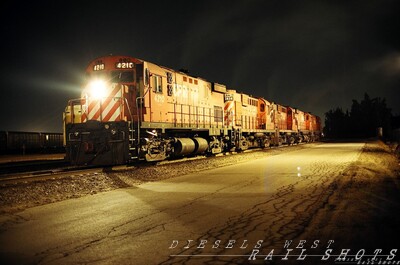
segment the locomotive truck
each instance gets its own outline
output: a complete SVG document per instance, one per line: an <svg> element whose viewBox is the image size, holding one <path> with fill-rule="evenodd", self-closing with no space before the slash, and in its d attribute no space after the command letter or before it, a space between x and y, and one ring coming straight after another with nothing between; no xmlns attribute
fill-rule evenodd
<svg viewBox="0 0 400 265"><path fill-rule="evenodd" d="M241 151L254 147L267 147L271 145L292 144L318 140L321 132L321 125L319 117L297 109L272 102L260 97L256 97L227 88L225 85L213 82L143 60L127 56L105 56L93 60L86 69L86 81L80 98L69 100L64 113L64 143L66 147L66 158L74 165L112 165L125 164L136 160L159 161L169 158L203 154L210 155L234 150Z"/></svg>

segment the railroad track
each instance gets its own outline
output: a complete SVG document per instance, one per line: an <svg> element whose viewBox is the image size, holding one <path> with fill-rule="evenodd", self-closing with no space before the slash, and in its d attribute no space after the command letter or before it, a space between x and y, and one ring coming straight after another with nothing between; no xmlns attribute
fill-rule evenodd
<svg viewBox="0 0 400 265"><path fill-rule="evenodd" d="M50 169L45 169L33 171L27 171L15 173L3 174L0 175L0 185L5 185L16 184L35 181L44 181L52 179L67 177L73 175L78 175L95 174L103 172L104 168L100 167L74 167L68 166L66 167L61 167Z"/></svg>
<svg viewBox="0 0 400 265"><path fill-rule="evenodd" d="M0 164L0 176L4 176L8 175L21 173L35 171L46 170L63 167L63 166L67 166L69 164L63 159L57 159L53 160L35 160L25 161L9 162Z"/></svg>

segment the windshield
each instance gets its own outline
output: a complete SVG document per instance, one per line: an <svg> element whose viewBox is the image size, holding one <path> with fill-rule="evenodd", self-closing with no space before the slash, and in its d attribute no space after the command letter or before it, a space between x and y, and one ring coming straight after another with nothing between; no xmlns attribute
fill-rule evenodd
<svg viewBox="0 0 400 265"><path fill-rule="evenodd" d="M112 71L111 76L111 82L116 83L130 83L134 82L134 72L132 71Z"/></svg>

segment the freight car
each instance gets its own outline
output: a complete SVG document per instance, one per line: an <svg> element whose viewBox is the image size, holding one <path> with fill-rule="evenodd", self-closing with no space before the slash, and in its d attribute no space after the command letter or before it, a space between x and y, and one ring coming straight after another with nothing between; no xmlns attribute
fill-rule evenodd
<svg viewBox="0 0 400 265"><path fill-rule="evenodd" d="M0 154L14 154L37 153L45 153L64 152L65 150L63 144L63 133L32 132L12 131L0 131Z"/></svg>
<svg viewBox="0 0 400 265"><path fill-rule="evenodd" d="M320 134L320 117L290 107L284 106L228 88L224 85L210 82L202 78L191 76L186 73L127 56L106 56L93 60L86 69L87 80L80 98L69 101L64 113L64 141L66 148L66 158L73 164L113 165L129 163L134 160L161 161L168 158L200 154L215 154L232 150L245 150L252 147L267 147L271 145L290 144L317 140Z"/></svg>

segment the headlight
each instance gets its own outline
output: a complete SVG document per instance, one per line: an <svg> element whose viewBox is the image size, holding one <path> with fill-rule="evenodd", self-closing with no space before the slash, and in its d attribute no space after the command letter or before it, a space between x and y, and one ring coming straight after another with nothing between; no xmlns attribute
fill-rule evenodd
<svg viewBox="0 0 400 265"><path fill-rule="evenodd" d="M90 82L88 86L89 88L89 94L91 98L96 99L101 99L106 97L107 95L107 89L106 82L102 80L94 80Z"/></svg>

